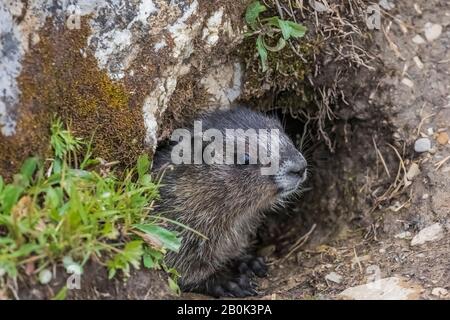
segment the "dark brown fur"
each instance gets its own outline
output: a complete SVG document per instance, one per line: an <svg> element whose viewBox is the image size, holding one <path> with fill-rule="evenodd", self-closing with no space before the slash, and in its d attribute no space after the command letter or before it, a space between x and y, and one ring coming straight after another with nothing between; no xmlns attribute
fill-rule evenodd
<svg viewBox="0 0 450 320"><path fill-rule="evenodd" d="M284 168L284 173L276 176L265 176L260 173L260 165L233 164L208 165L204 164L194 165L187 164L170 166L172 145L157 151L154 160L154 171L166 169L162 180L160 209L165 215L198 231L209 239L204 239L190 231L179 228L183 240L179 253L170 252L167 256L167 263L181 272L181 288L190 291L198 291L216 295L244 296L252 293L246 279L239 278L242 272L236 264L241 258L246 261L250 270L259 263L247 259L246 251L265 212L281 201L286 195L280 196L284 191L286 171L290 172L291 168ZM281 165L296 163L306 168L306 162L285 134L279 121L244 108L239 108L228 111L216 111L203 116L203 130L214 128L221 130L239 128L245 130L250 128L257 129L263 128L280 130L281 145L280 149ZM235 284L241 287L241 291L236 289ZM306 174L302 168L302 178ZM239 282L247 282L240 286Z"/></svg>

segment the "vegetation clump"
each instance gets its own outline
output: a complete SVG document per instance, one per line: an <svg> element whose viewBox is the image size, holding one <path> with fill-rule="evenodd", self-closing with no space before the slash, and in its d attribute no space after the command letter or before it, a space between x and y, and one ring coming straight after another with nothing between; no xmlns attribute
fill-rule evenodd
<svg viewBox="0 0 450 320"><path fill-rule="evenodd" d="M14 279L23 275L37 276L41 283L48 283L52 278L51 266L64 266L68 273L83 273L83 266L92 259L106 266L111 279L119 270L129 276L131 266L139 268L142 262L146 268L158 269L163 268L170 273L169 285L176 290L177 273L165 266L163 259L167 250L178 251L181 240L176 233L165 228L168 220L152 213L152 204L158 197L158 181L154 181L149 173L150 163L147 155L140 156L135 166L118 177L113 170L114 164L92 157L91 145L74 136L70 130L65 128L60 120L54 120L51 126L51 135L50 142L54 158L42 160L36 157L28 158L23 164L19 173L15 174L12 182L7 184L0 175L0 285L10 278Z"/></svg>

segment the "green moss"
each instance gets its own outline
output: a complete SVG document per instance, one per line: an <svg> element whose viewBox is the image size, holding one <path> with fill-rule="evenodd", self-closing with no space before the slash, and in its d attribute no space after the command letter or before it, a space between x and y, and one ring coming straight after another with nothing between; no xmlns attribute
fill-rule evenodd
<svg viewBox="0 0 450 320"><path fill-rule="evenodd" d="M133 90L120 83L112 81L104 71L98 68L96 59L87 47L87 41L90 31L86 21L82 21L82 30L70 30L66 28L56 28L50 19L40 33L40 42L31 48L24 59L22 73L18 79L21 92L21 104L19 110L17 134L11 138L5 138L0 141L0 172L8 176L8 172L14 172L23 159L34 154L44 154L48 151L49 121L55 114L61 117L64 122L69 123L76 134L82 138L89 140L94 133L93 146L94 155L110 161L119 159L123 168L135 162L137 157L145 149L144 142L145 131L141 107L143 96L131 96Z"/></svg>

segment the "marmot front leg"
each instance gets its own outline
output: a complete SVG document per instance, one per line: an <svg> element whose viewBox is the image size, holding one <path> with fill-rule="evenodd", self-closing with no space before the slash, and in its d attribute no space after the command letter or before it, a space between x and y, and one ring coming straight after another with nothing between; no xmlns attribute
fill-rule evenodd
<svg viewBox="0 0 450 320"><path fill-rule="evenodd" d="M248 255L241 257L237 262L237 269L240 274L244 274L250 277L254 275L261 278L267 276L268 268L265 262L263 257L258 257L254 255Z"/></svg>
<svg viewBox="0 0 450 320"><path fill-rule="evenodd" d="M256 285L252 280L255 276L260 277L265 277L267 274L267 267L262 257L258 257L251 255L245 255L234 261L231 268L229 270L221 272L217 272L211 276L193 290L192 291L209 295L216 297L242 297L257 295Z"/></svg>
<svg viewBox="0 0 450 320"><path fill-rule="evenodd" d="M255 285L252 281L250 276L243 274L237 275L229 273L217 273L206 280L198 287L193 291L205 294L210 295L217 298L222 297L242 297L253 296L257 294L255 287Z"/></svg>

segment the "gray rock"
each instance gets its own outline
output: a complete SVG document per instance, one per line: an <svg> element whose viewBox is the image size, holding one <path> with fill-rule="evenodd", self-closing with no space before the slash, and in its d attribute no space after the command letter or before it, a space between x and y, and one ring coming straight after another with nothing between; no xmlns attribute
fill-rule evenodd
<svg viewBox="0 0 450 320"><path fill-rule="evenodd" d="M442 32L442 26L438 24L434 24L429 22L427 22L424 27L424 31L426 39L430 42L435 40L439 38Z"/></svg>
<svg viewBox="0 0 450 320"><path fill-rule="evenodd" d="M390 278L378 279L380 280L357 286L348 288L339 294L338 297L345 299L362 300L414 300L419 299L423 288L418 285L407 282L404 278L391 277Z"/></svg>
<svg viewBox="0 0 450 320"><path fill-rule="evenodd" d="M442 239L444 234L444 230L442 226L438 223L435 223L423 229L411 240L411 244L412 246L421 245L427 242L437 241L438 240Z"/></svg>
<svg viewBox="0 0 450 320"><path fill-rule="evenodd" d="M431 142L429 138L420 138L416 140L414 146L414 150L419 153L421 153L429 151L431 148Z"/></svg>
<svg viewBox="0 0 450 320"><path fill-rule="evenodd" d="M336 273L336 272L332 272L328 274L325 277L326 280L333 282L338 284L341 283L343 278L342 275Z"/></svg>

